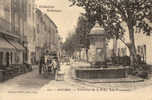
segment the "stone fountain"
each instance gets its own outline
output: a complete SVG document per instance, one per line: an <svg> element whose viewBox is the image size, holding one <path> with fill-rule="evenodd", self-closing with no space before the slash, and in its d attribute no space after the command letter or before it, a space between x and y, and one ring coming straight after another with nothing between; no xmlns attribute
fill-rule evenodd
<svg viewBox="0 0 152 100"><path fill-rule="evenodd" d="M77 68L75 70L76 77L84 79L91 79L108 78L123 78L127 77L127 72L128 68L127 67L119 66L111 66L113 65L107 66L106 61L107 56L106 58L108 52L107 51L106 42L107 42L106 38L106 34L104 30L98 23L97 21L95 25L93 28L90 33L89 35L88 33L88 38L90 42L90 47L88 51L89 58L89 62L93 63L90 65L92 66L80 66Z"/></svg>

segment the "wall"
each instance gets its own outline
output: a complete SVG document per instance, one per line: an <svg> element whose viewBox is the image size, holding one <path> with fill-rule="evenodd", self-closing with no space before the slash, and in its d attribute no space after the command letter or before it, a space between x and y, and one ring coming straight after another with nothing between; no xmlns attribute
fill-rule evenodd
<svg viewBox="0 0 152 100"><path fill-rule="evenodd" d="M3 28L3 31L9 31L10 33L11 29L11 24L10 26L11 22L11 16L10 18L11 14L11 0L6 0L8 1L4 0L0 0L0 13L1 11L0 16L0 24L1 22L0 27L1 31Z"/></svg>
<svg viewBox="0 0 152 100"><path fill-rule="evenodd" d="M27 5L26 9L27 13L26 18L27 16L27 21L25 22L24 27L25 28L24 31L24 35L27 36L28 46L28 63L31 63L31 59L36 59L34 58L33 57L32 53L35 52L36 44L36 39L35 26L36 28L35 23L35 3L34 5L35 1L36 0L25 0L27 1Z"/></svg>

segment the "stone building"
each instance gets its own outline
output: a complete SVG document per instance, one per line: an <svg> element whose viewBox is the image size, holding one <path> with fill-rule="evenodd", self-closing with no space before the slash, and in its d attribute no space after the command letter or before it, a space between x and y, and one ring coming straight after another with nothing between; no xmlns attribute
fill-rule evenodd
<svg viewBox="0 0 152 100"><path fill-rule="evenodd" d="M57 27L53 21L45 14L40 11L41 10L36 9L35 0L10 0L4 1L6 0L0 0L0 12L1 10L0 19L0 37L2 38L1 41L5 44L4 41L7 42L7 45L10 45L6 48L11 50L8 51L10 52L6 52L9 57L5 57L8 58L10 58L8 60L13 62L17 64L24 64L22 63L27 62L30 64L35 64L37 55L42 54L42 52L44 49L45 47L45 50L57 50L59 47L59 37L57 29ZM0 52L0 58L3 58L3 61L5 61L3 56L7 54L5 54ZM2 47L1 45L2 50L3 52L3 45ZM11 57L12 60L10 60ZM16 60L17 62L14 61ZM2 42L1 43L2 46Z"/></svg>
<svg viewBox="0 0 152 100"><path fill-rule="evenodd" d="M44 33L44 27L42 17L43 13L40 11L42 10L36 9L35 14L36 12L35 16L36 22L35 20L36 27L36 31L35 29L36 33L36 61L37 61L41 60L38 58L41 56L42 52L43 48L42 50L44 42L43 39L40 39L45 35L41 34Z"/></svg>
<svg viewBox="0 0 152 100"><path fill-rule="evenodd" d="M151 46L152 40L152 36L148 36L142 32L137 32L139 31L135 29L135 33L134 38L135 36L135 42L136 50L137 54L141 57L141 59L144 63L151 64L152 64L152 44ZM126 45L119 40L114 40L114 43L113 41L116 56L122 56L120 57L125 56L130 56L130 54L129 50ZM129 38L128 33L127 33L126 33L124 37L125 37L124 40L126 43L129 43ZM124 26L125 27L128 27L126 26L125 25L124 23ZM128 32L127 28L126 31L126 32Z"/></svg>
<svg viewBox="0 0 152 100"><path fill-rule="evenodd" d="M57 53L60 49L60 38L58 32L57 26L56 25L48 15L43 13L40 9L36 9L36 23L35 21L36 27L36 60L39 61L40 56L47 51L57 51Z"/></svg>
<svg viewBox="0 0 152 100"><path fill-rule="evenodd" d="M14 1L13 0L9 0L5 1L6 0L1 0L0 3L1 7L0 8L1 13L0 16L0 41L1 39L0 43L1 47L0 45L0 65L4 66L8 66L14 64L23 64L23 53L25 49L24 48L21 43L20 36L19 31L18 33L19 28L18 27L15 23L18 23L16 22L12 22L15 21L15 18L11 16L14 15L15 15L16 10L16 6L15 5L13 6Z"/></svg>
<svg viewBox="0 0 152 100"><path fill-rule="evenodd" d="M36 51L35 52L36 44L36 35L35 28L36 30L35 22L36 18L35 20L35 0L24 0L27 2L26 5L26 15L27 21L25 21L25 25L24 34L27 38L28 43L27 45L28 51L28 55L27 53L28 57L28 63L35 64L36 62L35 63L36 59L35 61L36 57L35 53Z"/></svg>
<svg viewBox="0 0 152 100"><path fill-rule="evenodd" d="M35 17L34 13L35 9L35 0L11 0L11 21L12 31L20 35L20 43L24 46L25 50L23 54L24 54L23 57L24 61L30 63L30 64L34 62L33 61L34 57L33 57L35 54L35 23L34 25L35 21L34 19Z"/></svg>

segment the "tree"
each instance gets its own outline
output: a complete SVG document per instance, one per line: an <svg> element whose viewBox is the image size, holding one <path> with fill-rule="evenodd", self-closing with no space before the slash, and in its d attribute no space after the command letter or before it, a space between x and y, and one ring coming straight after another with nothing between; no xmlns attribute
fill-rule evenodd
<svg viewBox="0 0 152 100"><path fill-rule="evenodd" d="M75 32L76 30L76 33L80 40L81 48L85 48L86 50L87 62L88 60L88 51L90 43L87 37L88 34L94 25L94 23L91 23L94 21L90 21L84 16L83 15L83 14L79 17L77 25Z"/></svg>
<svg viewBox="0 0 152 100"><path fill-rule="evenodd" d="M81 46L80 45L80 41L79 43L80 40L76 33L74 32L69 33L70 35L69 36L63 44L63 46L62 46L64 50L65 50L67 55L72 56L75 51L80 51Z"/></svg>
<svg viewBox="0 0 152 100"><path fill-rule="evenodd" d="M136 63L137 59L137 57L134 37L135 31L136 30L143 31L146 35L150 35L150 33L152 29L149 24L150 23L152 23L152 0L70 0L72 3L72 5L76 5L85 9L86 12L85 15L86 16L90 18L92 18L99 21L100 25L104 28L106 32L108 37L114 37L121 40L128 48L130 52L131 64L132 65ZM127 33L129 36L130 41L129 43L124 41L122 38L126 33L124 28L121 23L125 23L129 32Z"/></svg>

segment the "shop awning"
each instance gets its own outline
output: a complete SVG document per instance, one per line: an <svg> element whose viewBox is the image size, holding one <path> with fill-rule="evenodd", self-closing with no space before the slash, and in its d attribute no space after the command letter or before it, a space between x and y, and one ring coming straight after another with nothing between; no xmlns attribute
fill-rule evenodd
<svg viewBox="0 0 152 100"><path fill-rule="evenodd" d="M13 45L13 47L14 45L16 49L21 50L25 50L25 49L22 45L15 41L11 41L11 42Z"/></svg>
<svg viewBox="0 0 152 100"><path fill-rule="evenodd" d="M15 50L15 46L14 48L10 43L7 43L9 42L4 39L0 37L0 49L11 49Z"/></svg>

